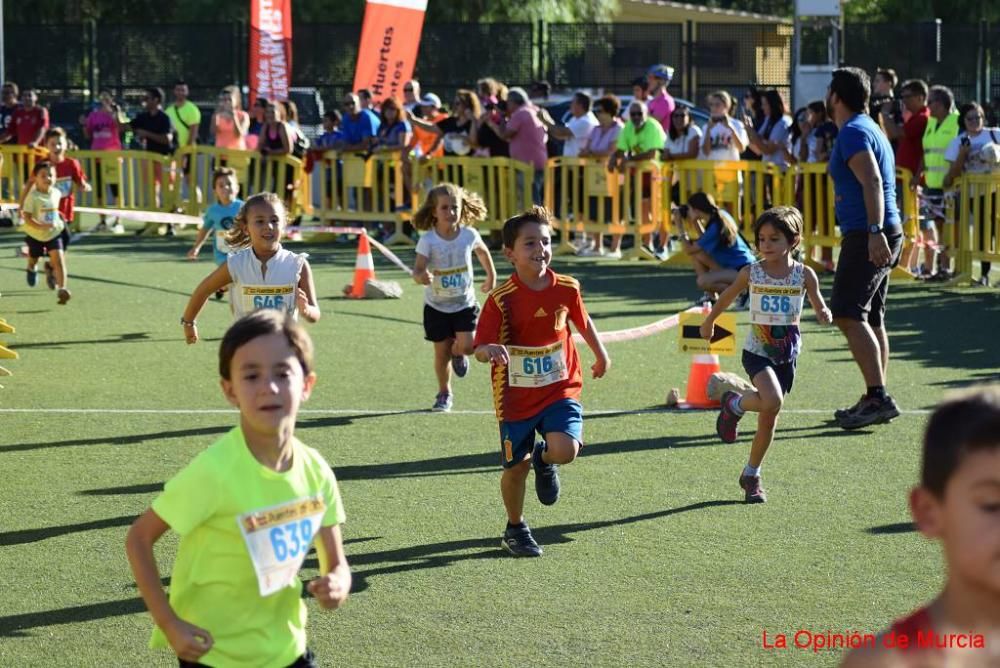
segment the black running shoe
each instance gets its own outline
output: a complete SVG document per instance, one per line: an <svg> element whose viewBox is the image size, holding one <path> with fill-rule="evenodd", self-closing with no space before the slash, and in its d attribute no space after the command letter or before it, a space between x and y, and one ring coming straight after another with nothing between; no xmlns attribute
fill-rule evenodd
<svg viewBox="0 0 1000 668"><path fill-rule="evenodd" d="M834 414L835 419L840 420L857 411L864 402L866 395L862 395L854 405L850 407L837 409Z"/></svg>
<svg viewBox="0 0 1000 668"><path fill-rule="evenodd" d="M532 453L532 464L535 474L535 488L538 499L544 505L553 505L558 501L560 493L560 485L557 465L544 463L542 457L544 442L537 442Z"/></svg>
<svg viewBox="0 0 1000 668"><path fill-rule="evenodd" d="M839 425L846 430L853 430L877 424L887 423L899 416L900 412L895 402L890 396L886 395L884 399L871 398L865 397L860 404L856 411L839 420Z"/></svg>
<svg viewBox="0 0 1000 668"><path fill-rule="evenodd" d="M38 275L37 270L32 270L28 269L30 270L26 270L26 275L27 285L30 287L36 287L38 279Z"/></svg>
<svg viewBox="0 0 1000 668"><path fill-rule="evenodd" d="M502 536L501 547L513 556L520 557L538 557L542 555L543 551L534 539L529 528L526 525L522 528L508 528Z"/></svg>

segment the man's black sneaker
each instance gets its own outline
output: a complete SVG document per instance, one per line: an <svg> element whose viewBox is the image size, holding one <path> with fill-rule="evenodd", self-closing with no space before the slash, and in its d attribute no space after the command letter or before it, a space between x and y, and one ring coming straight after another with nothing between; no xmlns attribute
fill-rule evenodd
<svg viewBox="0 0 1000 668"><path fill-rule="evenodd" d="M537 442L532 453L532 464L535 474L535 487L538 500L544 505L553 505L558 501L560 490L560 485L557 465L544 463L542 457L544 442Z"/></svg>
<svg viewBox="0 0 1000 668"><path fill-rule="evenodd" d="M846 408L842 408L835 410L834 416L836 420L840 420L857 411L865 401L866 395L862 395L858 401L853 406Z"/></svg>
<svg viewBox="0 0 1000 668"><path fill-rule="evenodd" d="M533 537L527 525L522 528L507 528L502 536L501 547L513 556L520 557L537 557L542 555L542 550Z"/></svg>
<svg viewBox="0 0 1000 668"><path fill-rule="evenodd" d="M855 411L839 420L839 425L846 430L853 430L872 425L886 423L899 416L900 412L895 402L890 396L886 395L884 399L869 398L865 397Z"/></svg>

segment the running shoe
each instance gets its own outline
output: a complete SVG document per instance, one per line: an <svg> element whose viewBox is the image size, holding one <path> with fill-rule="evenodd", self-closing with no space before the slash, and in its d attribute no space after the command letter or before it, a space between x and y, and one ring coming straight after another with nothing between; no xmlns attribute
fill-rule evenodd
<svg viewBox="0 0 1000 668"><path fill-rule="evenodd" d="M431 410L434 412L447 412L451 410L453 402L452 394L445 392L437 393L435 402Z"/></svg>
<svg viewBox="0 0 1000 668"><path fill-rule="evenodd" d="M225 290L217 290L214 295L216 300L222 300L225 294Z"/></svg>
<svg viewBox="0 0 1000 668"><path fill-rule="evenodd" d="M30 287L36 287L38 278L38 273L36 269L30 269L26 271L26 275L27 285Z"/></svg>
<svg viewBox="0 0 1000 668"><path fill-rule="evenodd" d="M451 357L451 365L454 372L458 377L465 377L469 369L468 357L464 355L460 355Z"/></svg>
<svg viewBox="0 0 1000 668"><path fill-rule="evenodd" d="M731 407L731 402L737 399L740 395L734 392L729 391L724 394L721 400L721 409L717 418L716 427L717 433L721 440L726 443L733 443L737 440L738 434L738 424L743 415L737 415Z"/></svg>
<svg viewBox="0 0 1000 668"><path fill-rule="evenodd" d="M542 454L545 442L537 442L534 447L532 455L532 464L535 474L535 484L536 494L540 502L544 505L553 505L558 501L560 493L560 483L558 475L558 465L546 463L542 460Z"/></svg>
<svg viewBox="0 0 1000 668"><path fill-rule="evenodd" d="M64 305L71 299L71 294L69 290L65 288L60 288L58 291L58 302L60 305Z"/></svg>
<svg viewBox="0 0 1000 668"><path fill-rule="evenodd" d="M543 554L542 550L533 537L529 528L526 525L522 528L507 528L502 536L501 547L513 556L520 557L538 557Z"/></svg>
<svg viewBox="0 0 1000 668"><path fill-rule="evenodd" d="M745 493L745 503L749 504L762 503L766 503L766 494L761 485L761 476L752 476L741 474L738 482Z"/></svg>
<svg viewBox="0 0 1000 668"><path fill-rule="evenodd" d="M901 414L895 402L890 396L886 395L885 399L879 399L865 397L856 410L838 421L839 425L846 430L853 430L877 424L887 423Z"/></svg>
<svg viewBox="0 0 1000 668"><path fill-rule="evenodd" d="M866 395L862 395L854 405L850 407L837 409L834 414L835 420L840 420L857 411L864 402Z"/></svg>

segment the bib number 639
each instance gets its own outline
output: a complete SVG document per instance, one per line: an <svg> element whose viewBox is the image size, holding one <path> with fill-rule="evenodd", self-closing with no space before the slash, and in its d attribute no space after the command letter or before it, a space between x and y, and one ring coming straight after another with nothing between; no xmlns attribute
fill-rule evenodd
<svg viewBox="0 0 1000 668"><path fill-rule="evenodd" d="M271 545L276 559L280 562L290 558L295 558L308 551L313 535L313 529L311 520L307 518L300 521L295 521L270 529L268 533Z"/></svg>

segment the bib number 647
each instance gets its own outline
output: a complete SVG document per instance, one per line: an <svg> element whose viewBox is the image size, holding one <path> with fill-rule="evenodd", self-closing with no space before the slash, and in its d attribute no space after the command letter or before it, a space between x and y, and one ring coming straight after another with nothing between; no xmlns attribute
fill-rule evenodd
<svg viewBox="0 0 1000 668"><path fill-rule="evenodd" d="M270 529L269 538L276 559L281 563L289 558L295 558L308 551L313 535L313 529L311 520L307 518L300 521L290 523Z"/></svg>

